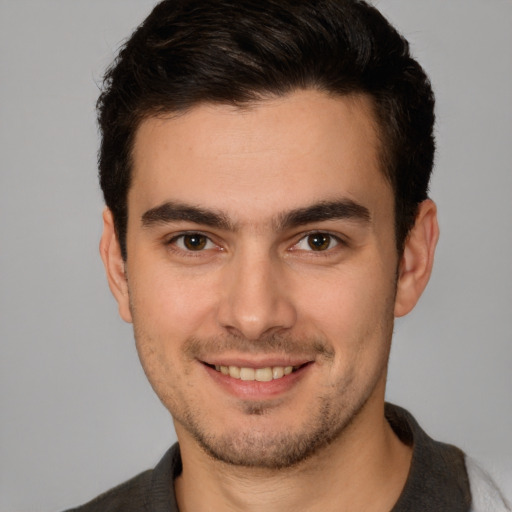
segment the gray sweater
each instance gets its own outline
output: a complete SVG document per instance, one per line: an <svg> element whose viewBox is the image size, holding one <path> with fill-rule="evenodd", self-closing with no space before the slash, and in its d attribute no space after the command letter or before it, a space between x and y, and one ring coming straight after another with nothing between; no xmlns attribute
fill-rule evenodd
<svg viewBox="0 0 512 512"><path fill-rule="evenodd" d="M408 478L400 497L391 512L506 512L511 510L490 477L460 450L454 446L434 441L422 430L410 413L399 407L386 403L386 417L392 428L403 442L413 447L412 462ZM172 482L182 472L182 466L179 445L175 443L153 470L148 470L96 498L87 504L66 512L179 512Z"/></svg>

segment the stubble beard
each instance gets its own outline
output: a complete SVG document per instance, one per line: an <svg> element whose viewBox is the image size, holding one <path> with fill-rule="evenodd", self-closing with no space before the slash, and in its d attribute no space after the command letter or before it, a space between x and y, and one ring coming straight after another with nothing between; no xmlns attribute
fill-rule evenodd
<svg viewBox="0 0 512 512"><path fill-rule="evenodd" d="M314 408L308 418L298 418L294 425L295 429L268 430L255 428L212 433L204 416L204 412L189 407L181 414L173 414L174 420L182 426L193 438L208 456L215 460L233 466L274 470L294 467L318 453L342 436L362 411L387 371L389 350L382 359L380 368L362 389L357 385L353 374L343 376L330 390L323 395L318 395L314 401ZM289 353L296 353L298 347L314 347L320 358L329 359L334 358L334 352L321 340L305 342L283 338L275 338L267 342L274 347L279 346ZM279 408L280 404L248 401L242 401L239 405L240 411L247 417L272 415L274 407ZM200 341L192 340L188 345L190 354L196 354ZM227 344L212 340L207 346L224 346ZM259 341L255 346L264 351L266 343Z"/></svg>
<svg viewBox="0 0 512 512"><path fill-rule="evenodd" d="M350 404L341 404L339 409L334 411L328 399L322 399L316 415L311 417L295 432L282 431L275 433L269 433L252 429L240 432L234 431L216 435L209 433L202 423L197 421L198 414L191 411L185 417L184 422L177 419L195 440L207 455L215 460L233 466L277 470L294 467L305 461L321 451L343 435L347 428L359 414L364 407L369 397L365 395L360 401ZM267 413L264 405L250 404L244 404L245 413L249 415L263 415Z"/></svg>
<svg viewBox="0 0 512 512"><path fill-rule="evenodd" d="M370 380L366 380L363 385L356 382L357 371L343 376L323 395L319 394L313 402L314 409L308 418L298 418L293 431L275 428L271 431L255 428L225 431L221 433L212 432L208 427L208 420L204 411L188 403L185 396L176 396L173 389L169 389L164 380L155 381L151 366L163 364L161 359L157 364L154 358L155 341L136 328L135 335L140 358L147 376L155 391L178 424L192 437L208 456L217 461L233 466L274 470L293 467L310 458L342 436L359 415L386 374L393 326L393 317L388 321L384 321L382 326L382 353L379 358L379 365L374 371ZM334 358L334 350L322 340L299 340L286 337L273 337L255 342L232 336L208 340L189 339L183 350L185 360L201 359L200 353L212 353L236 347L240 352L259 353L279 351L291 355L316 353L317 357L327 360ZM241 413L248 417L272 415L275 403L243 401L239 405ZM161 366L159 374L172 373L175 369Z"/></svg>
<svg viewBox="0 0 512 512"><path fill-rule="evenodd" d="M357 384L357 371L341 377L331 388L336 389L317 396L313 413L307 419L297 418L302 424L295 431L277 430L270 432L253 428L239 431L230 430L223 433L212 433L208 428L208 421L203 411L188 405L185 396L176 396L173 389L169 389L165 379L154 380L153 365L160 366L160 376L171 373L176 369L165 366L154 351L159 342L141 329L139 323L134 320L134 332L140 359L147 377L156 393L175 421L183 427L209 457L232 466L277 470L296 466L310 458L342 436L361 413L380 383L386 377L394 320L391 307L392 301L388 301L388 314L380 324L381 345L378 364L370 379ZM185 360L200 359L201 352L212 353L235 348L241 352L260 353L281 351L288 355L313 354L326 361L335 357L335 350L322 339L299 340L286 336L273 336L253 342L236 336L230 336L217 339L204 340L190 339L184 344L183 355ZM239 405L246 416L260 416L271 415L273 406L262 402L244 401Z"/></svg>

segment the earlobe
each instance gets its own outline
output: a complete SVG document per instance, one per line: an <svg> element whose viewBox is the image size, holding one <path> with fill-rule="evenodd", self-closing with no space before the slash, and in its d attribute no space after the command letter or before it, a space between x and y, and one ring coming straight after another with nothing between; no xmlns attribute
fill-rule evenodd
<svg viewBox="0 0 512 512"><path fill-rule="evenodd" d="M439 229L437 219L437 211L435 203L429 199L420 203L415 223L407 238L400 263L395 304L395 317L404 316L412 310L423 292L429 280L433 266L435 249L439 236Z"/></svg>
<svg viewBox="0 0 512 512"><path fill-rule="evenodd" d="M105 269L109 286L112 293L118 304L120 317L127 322L132 322L132 318L129 305L129 298L128 287L125 270L125 263L122 257L119 241L115 230L113 218L111 211L106 207L103 213L103 233L100 242L100 253Z"/></svg>

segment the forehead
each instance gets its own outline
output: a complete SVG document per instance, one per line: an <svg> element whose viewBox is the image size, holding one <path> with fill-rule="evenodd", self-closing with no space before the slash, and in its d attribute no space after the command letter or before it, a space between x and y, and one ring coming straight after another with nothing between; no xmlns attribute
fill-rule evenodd
<svg viewBox="0 0 512 512"><path fill-rule="evenodd" d="M148 209L170 200L208 207L236 210L238 215L261 216L283 209L300 207L305 204L344 197L361 202L379 201L379 196L392 194L380 168L379 141L370 98L362 95L332 96L316 91L298 91L283 97L263 100L242 108L221 104L201 104L180 115L148 118L141 123L136 135L133 153L133 177L128 199L129 209Z"/></svg>

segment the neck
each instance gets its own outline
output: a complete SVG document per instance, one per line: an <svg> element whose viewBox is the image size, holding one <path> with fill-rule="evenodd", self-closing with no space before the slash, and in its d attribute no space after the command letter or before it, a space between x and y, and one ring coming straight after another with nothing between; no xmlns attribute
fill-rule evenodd
<svg viewBox="0 0 512 512"><path fill-rule="evenodd" d="M177 428L183 463L183 472L175 482L176 495L181 512L189 512L197 510L214 510L258 512L274 512L285 510L305 510L309 512L338 510L363 510L367 512L389 511L396 502L405 483L411 462L412 450L400 442L385 419L383 403L373 404L369 402L353 421L335 441L295 467L276 470L232 466L213 459L204 453L191 438Z"/></svg>

